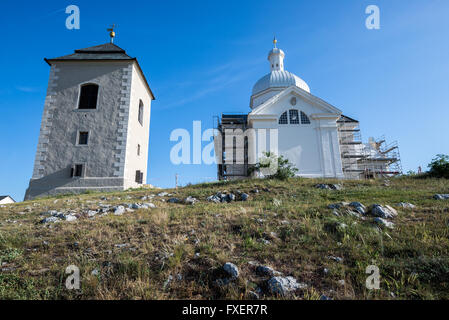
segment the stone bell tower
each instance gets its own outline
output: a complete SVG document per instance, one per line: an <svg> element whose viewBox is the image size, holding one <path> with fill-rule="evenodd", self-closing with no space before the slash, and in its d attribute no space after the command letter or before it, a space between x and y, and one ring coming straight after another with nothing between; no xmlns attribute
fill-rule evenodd
<svg viewBox="0 0 449 320"><path fill-rule="evenodd" d="M132 58L121 48L112 43L115 33L111 29L111 42L102 45L76 50L73 54L45 60L51 68L32 178L25 196L25 201L41 196L69 193L81 193L89 190L108 191L122 190L146 184L151 105L154 96L136 58Z"/></svg>

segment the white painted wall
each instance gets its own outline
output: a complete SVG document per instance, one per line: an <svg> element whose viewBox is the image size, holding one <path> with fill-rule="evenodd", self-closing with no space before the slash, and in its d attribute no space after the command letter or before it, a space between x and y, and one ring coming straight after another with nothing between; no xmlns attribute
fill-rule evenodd
<svg viewBox="0 0 449 320"><path fill-rule="evenodd" d="M343 177L341 165L337 128L336 122L340 115L327 113L322 109L292 92L272 104L259 114L267 117L272 114L271 119L256 119L250 120L250 124L253 128L262 129L278 129L278 153L289 159L299 170L298 175L305 177ZM278 120L282 113L291 109L297 109L299 113L302 111L310 118L310 124L279 124ZM267 131L266 143L267 149L270 149L270 138ZM296 97L296 105L292 105L290 101L292 97ZM255 142L257 149L260 145L260 141ZM258 148L256 153L261 154ZM261 137L258 135L257 140Z"/></svg>
<svg viewBox="0 0 449 320"><path fill-rule="evenodd" d="M143 77L136 64L134 64L132 70L131 93L130 100L128 126L128 137L126 147L125 174L125 189L140 186L135 180L136 171L139 170L143 173L143 183L146 185L148 155L151 106L152 96L147 88ZM144 105L143 126L138 122L139 103L141 99ZM137 153L138 144L140 144L140 157Z"/></svg>
<svg viewBox="0 0 449 320"><path fill-rule="evenodd" d="M7 197L1 200L0 201L0 205L11 204L16 202L10 197L8 195Z"/></svg>

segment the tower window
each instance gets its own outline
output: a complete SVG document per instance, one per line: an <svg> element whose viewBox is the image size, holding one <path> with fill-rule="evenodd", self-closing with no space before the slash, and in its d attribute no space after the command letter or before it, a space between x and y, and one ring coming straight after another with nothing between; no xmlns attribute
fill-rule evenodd
<svg viewBox="0 0 449 320"><path fill-rule="evenodd" d="M140 156L141 148L140 144L138 144L137 149L137 155Z"/></svg>
<svg viewBox="0 0 449 320"><path fill-rule="evenodd" d="M301 114L301 124L309 124L311 123L309 118L305 113L301 111L300 116Z"/></svg>
<svg viewBox="0 0 449 320"><path fill-rule="evenodd" d="M280 116L279 120L279 124L288 124L287 112L285 112Z"/></svg>
<svg viewBox="0 0 449 320"><path fill-rule="evenodd" d="M292 110L289 110L290 122L290 124L299 124L299 119L298 110L294 109L290 109Z"/></svg>
<svg viewBox="0 0 449 320"><path fill-rule="evenodd" d="M78 139L78 145L88 145L88 141L89 133L87 132L79 132Z"/></svg>
<svg viewBox="0 0 449 320"><path fill-rule="evenodd" d="M138 184L143 184L143 172L142 172L139 170L137 170L136 173L135 182L140 183Z"/></svg>
<svg viewBox="0 0 449 320"><path fill-rule="evenodd" d="M71 169L71 177L82 177L83 175L83 165L81 164L75 164Z"/></svg>
<svg viewBox="0 0 449 320"><path fill-rule="evenodd" d="M97 105L98 92L99 86L95 84L87 84L81 86L81 89L79 101L79 109L96 109Z"/></svg>
<svg viewBox="0 0 449 320"><path fill-rule="evenodd" d="M142 101L143 100L140 100L139 105L138 115L138 119L139 123L143 126L143 117L144 109L144 105Z"/></svg>

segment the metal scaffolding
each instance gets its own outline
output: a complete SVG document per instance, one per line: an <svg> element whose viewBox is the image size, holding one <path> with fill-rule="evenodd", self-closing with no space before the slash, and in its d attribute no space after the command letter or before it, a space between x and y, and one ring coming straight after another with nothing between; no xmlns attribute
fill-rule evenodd
<svg viewBox="0 0 449 320"><path fill-rule="evenodd" d="M221 117L216 116L216 128L221 135L215 138L215 147L218 165L217 167L218 171L217 174L219 180L230 180L243 179L248 177L248 139L244 134L247 128L247 114L222 114ZM239 144L237 141L239 134L239 128L241 132L243 144ZM229 132L230 129L233 133L231 139L226 137L227 131ZM232 150L232 155L226 155L226 150Z"/></svg>
<svg viewBox="0 0 449 320"><path fill-rule="evenodd" d="M358 121L343 115L337 122L338 126L339 139L343 172L346 179L362 179L383 178L395 176L402 173L402 167L400 158L399 147L397 141L388 144L384 136L378 139L370 138L368 143L363 143Z"/></svg>

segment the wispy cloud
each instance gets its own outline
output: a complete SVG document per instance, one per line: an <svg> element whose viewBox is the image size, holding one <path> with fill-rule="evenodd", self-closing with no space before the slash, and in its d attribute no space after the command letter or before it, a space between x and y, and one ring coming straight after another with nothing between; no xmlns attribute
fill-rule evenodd
<svg viewBox="0 0 449 320"><path fill-rule="evenodd" d="M22 86L16 86L16 90L27 93L31 93L38 92L40 89L36 87Z"/></svg>
<svg viewBox="0 0 449 320"><path fill-rule="evenodd" d="M186 81L185 86L190 86L196 88L191 90L189 95L179 100L167 103L159 108L162 109L167 109L177 107L197 100L214 92L220 91L234 83L235 83L247 78L254 73L257 68L256 66L264 62L262 59L256 59L245 61L238 59L239 60L230 61L220 65L214 66L195 75L191 75L192 78L201 80Z"/></svg>

